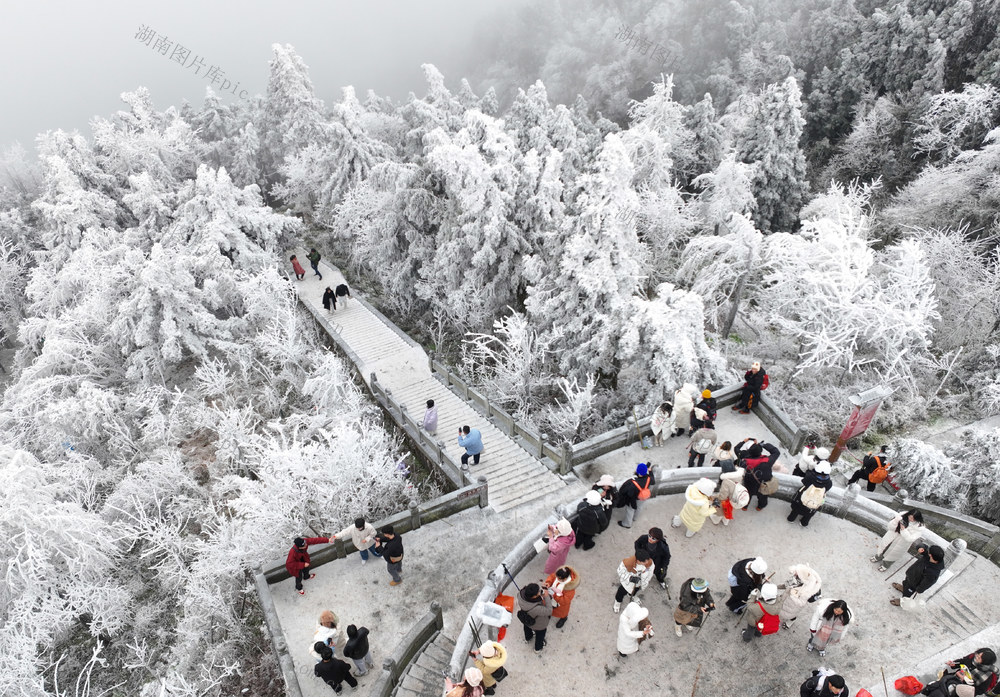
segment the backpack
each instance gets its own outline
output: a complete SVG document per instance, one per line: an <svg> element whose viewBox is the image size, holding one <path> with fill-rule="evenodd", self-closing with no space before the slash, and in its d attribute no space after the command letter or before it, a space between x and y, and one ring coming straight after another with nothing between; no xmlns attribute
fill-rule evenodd
<svg viewBox="0 0 1000 697"><path fill-rule="evenodd" d="M817 510L822 506L825 500L825 489L811 485L803 491L800 500L803 506L812 510Z"/></svg>
<svg viewBox="0 0 1000 697"><path fill-rule="evenodd" d="M713 443L710 439L706 438L701 438L698 442L694 444L693 449L696 453L705 454L711 451Z"/></svg>
<svg viewBox="0 0 1000 697"><path fill-rule="evenodd" d="M638 489L637 500L646 500L651 497L650 484L650 478L647 474L645 486L639 486L638 480L633 480L635 484Z"/></svg>
<svg viewBox="0 0 1000 697"><path fill-rule="evenodd" d="M770 635L778 632L780 627L780 615L767 613L764 609L762 604L758 601L757 603L763 613L762 619L757 622L756 627L759 632L763 635Z"/></svg>
<svg viewBox="0 0 1000 697"><path fill-rule="evenodd" d="M523 624L528 625L533 624L534 620L533 616L529 613L523 609L519 609L516 614L517 619Z"/></svg>
<svg viewBox="0 0 1000 697"><path fill-rule="evenodd" d="M876 468L868 476L868 481L875 484L882 483L887 479L888 473L887 469L888 465L881 456L875 456Z"/></svg>

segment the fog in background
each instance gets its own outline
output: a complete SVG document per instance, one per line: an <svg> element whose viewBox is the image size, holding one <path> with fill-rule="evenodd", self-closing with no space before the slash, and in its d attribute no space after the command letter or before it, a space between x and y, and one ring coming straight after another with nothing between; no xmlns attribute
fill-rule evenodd
<svg viewBox="0 0 1000 697"><path fill-rule="evenodd" d="M281 3L247 0L238 3L183 0L157 4L107 0L85 3L61 1L5 5L0 33L5 57L0 86L4 108L0 126L0 150L18 141L33 154L35 135L49 129L78 130L89 138L89 120L96 115L107 117L123 107L118 95L141 86L147 87L158 110L187 101L200 107L209 82L203 76L210 65L220 66L229 80L250 95L266 91L272 43L291 44L309 67L316 94L327 103L340 98L340 87L353 84L362 98L369 88L400 101L411 91L422 95L425 85L419 65L434 62L454 89L473 64L474 39L497 14L524 0L440 0L361 2L334 0ZM134 38L142 24L204 58L205 67L198 75ZM238 97L228 93L224 101L237 102Z"/></svg>

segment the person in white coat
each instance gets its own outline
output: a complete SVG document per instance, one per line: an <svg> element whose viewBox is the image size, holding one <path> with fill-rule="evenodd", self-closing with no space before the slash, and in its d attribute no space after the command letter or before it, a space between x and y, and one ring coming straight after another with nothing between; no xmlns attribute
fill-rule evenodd
<svg viewBox="0 0 1000 697"><path fill-rule="evenodd" d="M818 573L806 564L796 564L789 567L790 577L784 583L780 585L778 589L788 589L782 604L781 617L784 629L788 627L797 617L801 610L807 606L809 599L821 592L821 579Z"/></svg>
<svg viewBox="0 0 1000 697"><path fill-rule="evenodd" d="M715 483L707 478L701 478L688 486L685 492L685 504L680 514L673 517L672 527L679 527L682 523L686 528L685 537L692 537L702 528L707 518L714 514L718 514L718 510L712 506L714 499L713 495L715 488Z"/></svg>
<svg viewBox="0 0 1000 697"><path fill-rule="evenodd" d="M916 510L909 510L892 518L887 525L887 531L878 544L875 555L871 557L870 562L880 564L878 571L883 572L907 553L911 545L919 539L926 530L921 512Z"/></svg>
<svg viewBox="0 0 1000 697"><path fill-rule="evenodd" d="M321 654L316 651L317 644L325 645L335 652L337 646L343 638L343 633L339 625L339 620L334 612L325 609L321 614L316 628L310 648L310 653L317 662L322 660Z"/></svg>
<svg viewBox="0 0 1000 697"><path fill-rule="evenodd" d="M690 425L690 417L694 407L694 397L697 393L697 387L686 382L683 386L674 393L672 418L671 427L671 437L683 434L687 432Z"/></svg>
<svg viewBox="0 0 1000 697"><path fill-rule="evenodd" d="M637 652L639 648L639 640L652 635L652 629L651 625L640 630L639 626L640 622L648 618L649 610L632 601L621 614L619 621L617 645L620 656L624 657Z"/></svg>
<svg viewBox="0 0 1000 697"><path fill-rule="evenodd" d="M810 623L810 638L806 646L808 652L818 648L819 656L824 657L828 646L838 643L846 633L853 616L846 602L842 600L829 599L819 601Z"/></svg>
<svg viewBox="0 0 1000 697"><path fill-rule="evenodd" d="M672 405L668 402L663 402L654 412L651 418L650 427L654 437L654 446L662 446L666 432L670 427L672 410Z"/></svg>
<svg viewBox="0 0 1000 697"><path fill-rule="evenodd" d="M647 587L655 574L655 565L648 551L644 549L638 549L634 556L623 559L617 570L619 585L616 592L613 610L616 614L620 611L622 602L626 595L633 599L637 593Z"/></svg>
<svg viewBox="0 0 1000 697"><path fill-rule="evenodd" d="M374 547L377 531L371 523L367 522L364 517L357 517L355 521L354 525L348 527L334 535L331 540L342 538L350 538L359 553L362 566L366 564L369 557L369 552L380 558L382 554L377 547Z"/></svg>

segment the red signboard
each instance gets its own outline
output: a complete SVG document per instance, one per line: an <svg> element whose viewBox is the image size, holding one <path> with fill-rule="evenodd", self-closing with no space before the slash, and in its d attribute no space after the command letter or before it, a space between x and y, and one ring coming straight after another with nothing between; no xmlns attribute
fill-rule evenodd
<svg viewBox="0 0 1000 697"><path fill-rule="evenodd" d="M838 439L830 458L830 462L835 462L846 445L848 440L865 432L871 423L881 403L881 399L863 406L854 406L851 414L845 426Z"/></svg>

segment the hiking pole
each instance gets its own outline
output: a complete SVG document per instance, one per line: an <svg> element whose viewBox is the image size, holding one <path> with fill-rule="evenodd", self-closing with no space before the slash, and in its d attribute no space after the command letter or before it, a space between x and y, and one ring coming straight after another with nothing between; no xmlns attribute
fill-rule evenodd
<svg viewBox="0 0 1000 697"><path fill-rule="evenodd" d="M692 690L691 697L694 697L700 673L701 663L699 663L697 667L693 685Z"/></svg>
<svg viewBox="0 0 1000 697"><path fill-rule="evenodd" d="M711 613L711 610L709 610L704 612L701 622L695 634L696 638L699 635L707 620Z"/></svg>
<svg viewBox="0 0 1000 697"><path fill-rule="evenodd" d="M510 579L512 583L519 593L521 590L517 584L513 576L505 563L500 564Z"/></svg>
<svg viewBox="0 0 1000 697"><path fill-rule="evenodd" d="M884 688L886 695L886 697L889 697L889 695L887 687L887 683L884 672L884 667L880 666L880 669L882 676Z"/></svg>
<svg viewBox="0 0 1000 697"><path fill-rule="evenodd" d="M483 642L480 637L478 630L475 625L475 624L471 618L469 620L469 625L476 647L481 646Z"/></svg>

